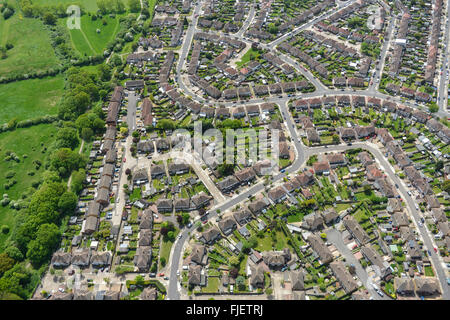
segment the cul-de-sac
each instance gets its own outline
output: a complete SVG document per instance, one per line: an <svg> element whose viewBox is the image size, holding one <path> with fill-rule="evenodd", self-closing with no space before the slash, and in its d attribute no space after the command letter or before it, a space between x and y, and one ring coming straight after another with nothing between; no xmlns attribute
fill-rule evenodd
<svg viewBox="0 0 450 320"><path fill-rule="evenodd" d="M450 48L449 0L0 0L0 281L0 300L450 300Z"/></svg>

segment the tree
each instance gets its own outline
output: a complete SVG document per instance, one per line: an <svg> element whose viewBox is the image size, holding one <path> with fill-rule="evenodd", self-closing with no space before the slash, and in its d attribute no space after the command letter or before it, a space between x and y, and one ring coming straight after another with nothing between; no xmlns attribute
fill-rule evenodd
<svg viewBox="0 0 450 320"><path fill-rule="evenodd" d="M73 213L77 205L78 199L78 198L74 192L68 191L67 191L60 197L58 205L60 212L65 213Z"/></svg>
<svg viewBox="0 0 450 320"><path fill-rule="evenodd" d="M107 14L106 1L104 0L97 0L97 7L98 7L100 12L103 14Z"/></svg>
<svg viewBox="0 0 450 320"><path fill-rule="evenodd" d="M36 239L31 241L28 245L27 258L29 258L34 266L39 266L49 258L54 249L58 246L60 239L61 234L57 226L53 224L44 224L40 226L38 230L36 235Z"/></svg>
<svg viewBox="0 0 450 320"><path fill-rule="evenodd" d="M236 284L239 290L241 291L245 290L245 280L243 276L238 276L236 280Z"/></svg>
<svg viewBox="0 0 450 320"><path fill-rule="evenodd" d="M72 191L76 194L80 194L79 193L83 188L83 182L85 181L86 173L84 169L79 169L81 170L75 171L72 174L72 179L70 187L71 191Z"/></svg>
<svg viewBox="0 0 450 320"><path fill-rule="evenodd" d="M166 264L166 261L165 257L161 257L160 260L161 265L163 268Z"/></svg>
<svg viewBox="0 0 450 320"><path fill-rule="evenodd" d="M108 81L111 79L112 71L111 73L111 68L109 65L105 64L102 64L98 66L98 71L100 80L104 82ZM122 1L118 0L119 1L121 2Z"/></svg>
<svg viewBox="0 0 450 320"><path fill-rule="evenodd" d="M235 279L238 275L239 270L238 269L234 267L233 269L232 267L229 273L230 277L231 277Z"/></svg>
<svg viewBox="0 0 450 320"><path fill-rule="evenodd" d="M59 129L57 134L56 141L56 147L59 148L67 148L74 149L79 143L79 141L76 129L68 127L64 127L64 128Z"/></svg>
<svg viewBox="0 0 450 320"><path fill-rule="evenodd" d="M176 128L176 124L173 120L167 119L163 119L159 120L156 126L158 129L165 130L173 130Z"/></svg>
<svg viewBox="0 0 450 320"><path fill-rule="evenodd" d="M182 213L181 218L182 216L182 224L184 225L188 224L190 219L190 215L187 213Z"/></svg>
<svg viewBox="0 0 450 320"><path fill-rule="evenodd" d="M122 65L122 60L120 56L116 54L114 54L111 58L111 63L112 65L117 67Z"/></svg>
<svg viewBox="0 0 450 320"><path fill-rule="evenodd" d="M56 18L52 13L48 12L44 14L43 19L44 23L48 25L55 25L56 21Z"/></svg>
<svg viewBox="0 0 450 320"><path fill-rule="evenodd" d="M15 263L15 261L5 253L1 253L0 256L0 276L13 267Z"/></svg>
<svg viewBox="0 0 450 320"><path fill-rule="evenodd" d="M24 258L23 254L20 251L17 247L13 246L8 246L5 250L5 252L8 256L16 261L22 261Z"/></svg>
<svg viewBox="0 0 450 320"><path fill-rule="evenodd" d="M78 152L73 151L68 148L61 148L53 153L50 159L50 164L55 170L59 172L60 176L64 177L68 177L73 170L77 170L82 167L86 166L86 161L82 155L78 154Z"/></svg>
<svg viewBox="0 0 450 320"><path fill-rule="evenodd" d="M136 13L140 11L141 10L140 1L138 0L128 0L128 5L132 13Z"/></svg>
<svg viewBox="0 0 450 320"><path fill-rule="evenodd" d="M145 284L145 280L143 276L139 275L137 276L136 276L135 280L135 284L138 286L144 286Z"/></svg>
<svg viewBox="0 0 450 320"><path fill-rule="evenodd" d="M226 176L231 175L234 171L234 165L232 164L228 164L224 163L220 165L219 164L218 169L217 167L218 171L222 176Z"/></svg>
<svg viewBox="0 0 450 320"><path fill-rule="evenodd" d="M176 238L175 237L174 231L169 231L167 234L167 240L172 241Z"/></svg>
<svg viewBox="0 0 450 320"><path fill-rule="evenodd" d="M120 0L115 0L115 4L116 12L120 14L120 13L124 13L126 10L124 3Z"/></svg>
<svg viewBox="0 0 450 320"><path fill-rule="evenodd" d="M269 33L276 35L278 32L278 28L274 23L270 23L268 26Z"/></svg>
<svg viewBox="0 0 450 320"><path fill-rule="evenodd" d="M120 132L123 136L127 136L128 134L128 128L124 127L122 127L120 128Z"/></svg>
<svg viewBox="0 0 450 320"><path fill-rule="evenodd" d="M431 102L429 107L429 111L432 113L434 113L438 111L439 110L439 106L434 102Z"/></svg>
<svg viewBox="0 0 450 320"><path fill-rule="evenodd" d="M364 188L364 192L366 195L370 195L371 193L371 186L367 184L365 186L364 184L363 190Z"/></svg>
<svg viewBox="0 0 450 320"><path fill-rule="evenodd" d="M17 295L24 299L28 298L27 297L27 288L29 291L28 285L31 279L31 275L29 271L25 268L23 264L16 264L16 265L4 273L3 277L0 280L0 292L4 294L5 293L12 293Z"/></svg>
<svg viewBox="0 0 450 320"><path fill-rule="evenodd" d="M444 167L444 162L442 160L438 160L435 164L435 171L439 171L443 169Z"/></svg>
<svg viewBox="0 0 450 320"><path fill-rule="evenodd" d="M333 143L335 144L339 144L340 140L340 139L339 135L335 134L333 134L332 139Z"/></svg>
<svg viewBox="0 0 450 320"><path fill-rule="evenodd" d="M92 138L94 134L93 130L90 128L82 128L81 133L81 138L86 141L88 142L91 141Z"/></svg>

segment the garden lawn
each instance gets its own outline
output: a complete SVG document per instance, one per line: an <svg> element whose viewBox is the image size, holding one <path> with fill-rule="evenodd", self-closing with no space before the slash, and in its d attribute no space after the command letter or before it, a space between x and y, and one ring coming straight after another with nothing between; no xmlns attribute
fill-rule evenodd
<svg viewBox="0 0 450 320"><path fill-rule="evenodd" d="M51 124L43 124L27 128L23 128L13 131L0 134L0 154L1 158L0 165L0 195L7 193L11 200L18 200L22 194L31 188L33 182L39 181L44 170L43 164L37 172L32 162L38 158L42 163L47 154L40 151L52 142L57 131L57 128ZM14 215L17 211L9 208L9 206L4 207L0 206L0 225L8 225L12 229L14 222ZM18 182L12 186L7 191L4 186L8 179L5 176L8 171L16 172L12 178ZM9 161L4 161L5 153L8 150L14 152L19 158L21 162ZM9 236L11 232L8 235L0 234L0 251L3 251L3 243ZM33 176L28 175L28 172L35 172ZM27 154L27 159L22 156Z"/></svg>
<svg viewBox="0 0 450 320"><path fill-rule="evenodd" d="M169 258L171 250L171 248L174 242L172 241L166 241L162 240L159 254L160 260L163 256L164 257L166 261L166 266L169 262ZM178 235L179 231L178 229L175 229L174 234L175 239L177 235ZM162 267L160 263L159 264L159 268L157 269L161 269Z"/></svg>
<svg viewBox="0 0 450 320"><path fill-rule="evenodd" d="M255 57L253 58L255 59L260 55L258 51L251 48L242 56L242 57L241 61L236 62L236 65L240 68L245 64L249 62L251 59L251 57Z"/></svg>
<svg viewBox="0 0 450 320"><path fill-rule="evenodd" d="M210 293L213 292L213 293L218 292L220 281L219 277L208 277L207 280L207 286L202 288L201 291L204 292Z"/></svg>
<svg viewBox="0 0 450 320"><path fill-rule="evenodd" d="M47 115L53 115L57 113L57 106L63 93L64 87L64 78L62 74L54 77L49 77L41 79L33 79L14 82L0 85L0 99L1 103L0 124L6 123L10 120L15 118L19 121Z"/></svg>
<svg viewBox="0 0 450 320"><path fill-rule="evenodd" d="M34 72L47 70L58 65L58 60L50 41L49 33L41 20L30 18L21 18L18 11L6 21L0 16L0 46L5 46L6 43L11 43L14 47L7 51L7 59L0 59L0 78L4 76L21 75Z"/></svg>

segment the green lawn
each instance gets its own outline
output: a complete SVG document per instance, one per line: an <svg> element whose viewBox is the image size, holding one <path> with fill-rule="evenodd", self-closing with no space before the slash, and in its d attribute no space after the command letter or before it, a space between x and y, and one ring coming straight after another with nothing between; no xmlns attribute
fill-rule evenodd
<svg viewBox="0 0 450 320"><path fill-rule="evenodd" d="M47 70L52 67L56 67L59 62L50 43L49 33L45 28L41 20L29 18L21 18L17 11L12 17L5 21L2 16L0 19L0 47L9 42L15 47L7 51L8 58L4 59L0 59L0 78L4 76L10 76L15 74L20 75L28 73Z"/></svg>
<svg viewBox="0 0 450 320"><path fill-rule="evenodd" d="M207 286L202 288L201 291L210 293L213 292L218 292L220 281L219 277L208 277L207 280Z"/></svg>
<svg viewBox="0 0 450 320"><path fill-rule="evenodd" d="M40 79L33 79L9 83L0 85L0 99L2 107L0 117L0 124L5 123L14 118L19 121L27 119L31 119L46 115L52 115L57 113L57 105L63 93L64 87L64 78L61 74L57 76Z"/></svg>
<svg viewBox="0 0 450 320"><path fill-rule="evenodd" d="M86 15L81 16L81 30L75 29L70 30L70 35L74 46L81 54L94 55L102 54L107 44L113 40L119 29L119 21L120 15L116 15L115 19L105 15L103 18L92 21L90 16ZM105 25L101 24L104 19L108 23ZM63 19L60 23L66 23L67 19ZM98 28L102 31L99 33L95 32Z"/></svg>
<svg viewBox="0 0 450 320"><path fill-rule="evenodd" d="M45 124L17 130L0 134L0 154L2 158L0 162L0 195L7 194L11 200L18 200L22 194L30 190L33 182L38 181L44 171L43 164L38 171L33 164L33 161L37 159L41 160L48 155L41 152L44 147L40 145L48 146L54 140L54 136L57 131L56 127L50 124ZM13 226L15 210L7 206L4 207L0 206L0 225L4 225ZM13 151L19 158L21 162L9 161L3 160L5 156L5 151ZM9 180L15 180L18 182L8 189L5 189L5 183ZM0 234L0 250L3 250L2 246L5 240L9 235ZM10 171L15 172L14 177L7 179L5 174ZM28 175L29 172L34 172L33 176ZM23 155L27 155L26 159Z"/></svg>
<svg viewBox="0 0 450 320"><path fill-rule="evenodd" d="M433 277L434 275L434 274L433 270L431 266L426 266L425 269L425 276L428 276Z"/></svg>
<svg viewBox="0 0 450 320"><path fill-rule="evenodd" d="M169 258L171 250L171 248L174 242L170 241L166 241L162 240L161 243L161 245L159 255L160 258L164 257L166 261L166 266L169 262ZM174 233L175 233L174 236L175 237L178 235L179 231L177 228ZM162 268L161 264L159 264L159 268L157 269L161 269Z"/></svg>
<svg viewBox="0 0 450 320"><path fill-rule="evenodd" d="M135 188L130 196L130 201L133 202L138 200L141 199L141 188Z"/></svg>
<svg viewBox="0 0 450 320"><path fill-rule="evenodd" d="M251 48L242 56L242 57L241 61L236 62L236 65L240 68L245 64L249 62L251 57L253 57L256 59L259 55L258 51Z"/></svg>
<svg viewBox="0 0 450 320"><path fill-rule="evenodd" d="M54 5L61 4L61 3L67 6L67 7L71 5L79 5L83 8L89 12L94 12L98 10L97 3L97 1L93 0L34 0L33 3L43 5ZM127 1L124 1L124 4L127 5Z"/></svg>

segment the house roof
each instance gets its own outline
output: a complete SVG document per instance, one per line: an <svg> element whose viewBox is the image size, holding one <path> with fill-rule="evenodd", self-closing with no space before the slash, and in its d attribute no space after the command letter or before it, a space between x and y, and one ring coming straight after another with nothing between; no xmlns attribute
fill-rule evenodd
<svg viewBox="0 0 450 320"><path fill-rule="evenodd" d="M330 264L330 267L334 274L346 293L350 293L358 289L358 286L356 282L351 275L342 262L343 261L335 261Z"/></svg>
<svg viewBox="0 0 450 320"><path fill-rule="evenodd" d="M201 275L202 267L199 265L194 265L196 266L191 266L189 267L189 271L188 280L189 284L196 285L200 285L201 281Z"/></svg>
<svg viewBox="0 0 450 320"><path fill-rule="evenodd" d="M353 235L359 242L360 244L364 244L368 242L370 238L364 230L358 223L354 218L353 216L349 215L348 215L344 217L343 221L345 226Z"/></svg>
<svg viewBox="0 0 450 320"><path fill-rule="evenodd" d="M414 279L415 284L416 288L416 292L420 295L429 295L440 294L441 292L440 287L436 278L428 278L420 277Z"/></svg>
<svg viewBox="0 0 450 320"><path fill-rule="evenodd" d="M251 267L251 273L250 282L253 287L260 287L264 286L264 270L262 265L260 264L259 264L255 267Z"/></svg>
<svg viewBox="0 0 450 320"><path fill-rule="evenodd" d="M316 252L323 264L324 263L328 263L332 261L333 260L333 256L331 252L325 244L318 235L314 234L311 234L307 239L307 240L310 244L312 249Z"/></svg>
<svg viewBox="0 0 450 320"><path fill-rule="evenodd" d="M146 287L142 292L140 296L140 300L156 300L157 298L157 292L156 288L148 287Z"/></svg>
<svg viewBox="0 0 450 320"><path fill-rule="evenodd" d="M190 261L198 264L202 264L203 258L206 254L206 247L203 245L193 245L192 250L190 257Z"/></svg>
<svg viewBox="0 0 450 320"><path fill-rule="evenodd" d="M284 189L280 186L273 189L272 189L268 192L268 196L272 201L276 201L280 199L284 196L286 195L286 193Z"/></svg>
<svg viewBox="0 0 450 320"><path fill-rule="evenodd" d="M236 222L231 216L227 216L229 217L223 218L223 219L219 221L218 225L221 230L221 231L225 233L225 231L231 228L235 228L236 226Z"/></svg>
<svg viewBox="0 0 450 320"><path fill-rule="evenodd" d="M216 238L216 237L220 235L220 231L215 227L213 227L207 230L208 231L203 232L201 236L205 239L206 242L209 242Z"/></svg>

